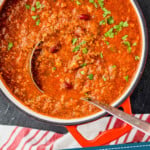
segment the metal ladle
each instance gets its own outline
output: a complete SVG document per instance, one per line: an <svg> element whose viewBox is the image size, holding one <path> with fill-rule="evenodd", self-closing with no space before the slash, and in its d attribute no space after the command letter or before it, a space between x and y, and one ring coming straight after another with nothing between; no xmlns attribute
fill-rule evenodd
<svg viewBox="0 0 150 150"><path fill-rule="evenodd" d="M122 111L121 111L118 109L109 105L104 104L92 99L86 98L81 98L81 100L83 100L97 107L98 108L103 110L119 119L127 123L141 131L147 134L148 135L150 135L150 124L137 118L126 113ZM37 47L40 45L41 41L37 43L34 48L30 56L29 63L29 69L31 78L34 84L38 90L42 93L44 93L44 92L38 85L35 81L34 76L32 72L32 65L33 57Z"/></svg>
<svg viewBox="0 0 150 150"><path fill-rule="evenodd" d="M29 60L29 73L32 81L37 89L42 93L44 93L44 92L38 85L35 80L32 70L32 66L33 58L34 54L37 49L37 48L41 43L43 41L39 41L34 47L30 55Z"/></svg>

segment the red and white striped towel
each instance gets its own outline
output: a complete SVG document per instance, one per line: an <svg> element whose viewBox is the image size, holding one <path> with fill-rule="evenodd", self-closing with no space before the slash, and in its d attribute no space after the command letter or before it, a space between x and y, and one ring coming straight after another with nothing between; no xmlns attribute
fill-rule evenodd
<svg viewBox="0 0 150 150"><path fill-rule="evenodd" d="M45 131L27 128L22 127L10 126L6 126L0 125L0 150L55 150L60 149L75 148L79 148L81 147L79 143L74 139L70 133L64 134L66 135L56 133L49 131ZM83 125L80 125L78 129L82 133L84 137L88 139L92 139L97 136L98 133L106 130L118 127L123 123L119 120L114 117L104 117L94 122ZM150 137L133 128L129 133L127 133L118 139L117 139L108 144L110 145L117 144L129 143L140 142L146 142L150 141ZM137 117L150 123L150 115L146 114L147 115L134 115Z"/></svg>

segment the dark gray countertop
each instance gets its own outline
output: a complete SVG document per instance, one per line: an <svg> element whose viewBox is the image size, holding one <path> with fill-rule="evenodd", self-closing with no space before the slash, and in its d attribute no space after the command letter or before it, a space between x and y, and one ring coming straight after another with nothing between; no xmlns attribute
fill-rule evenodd
<svg viewBox="0 0 150 150"><path fill-rule="evenodd" d="M34 128L40 129L49 130L55 131L61 133L65 133L68 131L62 126L57 126L53 124L44 122L33 118L24 113L14 106L14 104L10 103L8 99L0 92L0 124L16 125ZM147 62L145 70L140 82L132 95L131 98L132 109L133 113L150 113L150 53L149 53ZM141 7L147 22L149 36L150 34L150 0L138 0L139 3ZM150 39L149 42L150 44Z"/></svg>

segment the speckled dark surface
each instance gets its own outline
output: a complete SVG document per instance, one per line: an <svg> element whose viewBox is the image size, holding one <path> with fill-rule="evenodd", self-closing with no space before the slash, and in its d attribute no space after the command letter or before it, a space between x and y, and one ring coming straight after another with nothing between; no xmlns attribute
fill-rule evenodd
<svg viewBox="0 0 150 150"><path fill-rule="evenodd" d="M131 99L132 109L133 113L150 113L150 45L149 47L149 51L147 61L145 68L145 70L139 83L137 87L134 91L134 92L131 97ZM140 6L142 10L145 17L148 29L148 33L149 37L150 37L150 0L138 0ZM150 43L150 38L149 39L149 45Z"/></svg>
<svg viewBox="0 0 150 150"><path fill-rule="evenodd" d="M40 121L33 118L24 113L17 108L11 103L9 101L0 91L0 124L18 125L23 126L40 129L49 130L55 131L59 133L65 133L68 131L62 126L57 126L53 124ZM134 91L131 97L131 99L132 109L133 113L150 113L150 53L149 53L145 70L141 79L137 87ZM139 3L142 9L144 16L145 16L148 28L148 33L150 37L150 0L138 0ZM150 44L150 39L149 42Z"/></svg>

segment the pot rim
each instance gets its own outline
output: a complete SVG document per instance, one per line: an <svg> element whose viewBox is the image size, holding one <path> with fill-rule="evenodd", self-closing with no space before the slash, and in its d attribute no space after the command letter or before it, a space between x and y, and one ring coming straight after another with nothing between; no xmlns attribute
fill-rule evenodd
<svg viewBox="0 0 150 150"><path fill-rule="evenodd" d="M100 111L100 112L93 115L81 118L73 119L60 119L44 115L41 114L32 110L26 106L21 103L12 93L7 86L3 80L4 79L0 79L0 88L2 92L6 95L9 100L10 101L21 110L31 116L37 119L44 121L49 122L60 125L74 125L81 124L93 121L98 119L106 114L106 112L104 111ZM133 91L138 83L144 70L145 65L148 52L148 32L145 19L142 12L140 7L137 1L135 0L131 0L131 2L135 10L138 17L141 29L142 37L142 55L141 60L139 65L138 70L135 75L130 85L121 97L112 104L113 107L116 107L123 103L130 95ZM3 4L5 0L3 0L2 3Z"/></svg>

